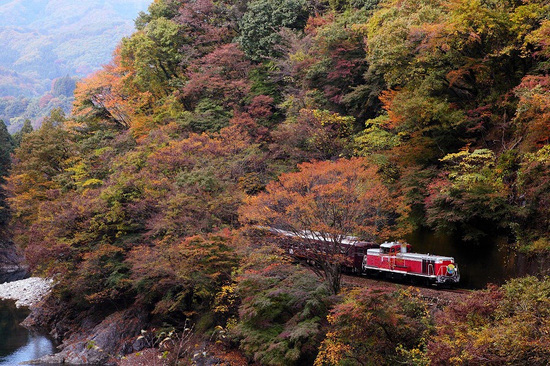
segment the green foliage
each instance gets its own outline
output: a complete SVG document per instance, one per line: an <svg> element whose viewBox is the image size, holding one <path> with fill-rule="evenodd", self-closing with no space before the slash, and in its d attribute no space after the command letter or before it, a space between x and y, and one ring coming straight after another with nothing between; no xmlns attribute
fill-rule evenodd
<svg viewBox="0 0 550 366"><path fill-rule="evenodd" d="M182 45L182 39L179 33L180 29L179 25L173 21L162 17L152 19L141 31L135 33L132 37L123 39L120 53L123 59L123 66L135 68L136 72L134 81L140 91L150 91L158 95L164 95L168 80L178 75L179 63L181 59L181 55L179 51Z"/></svg>
<svg viewBox="0 0 550 366"><path fill-rule="evenodd" d="M449 166L449 172L443 179L434 181L430 187L430 195L427 200L426 205L427 222L440 230L459 230L465 240L478 240L487 233L486 224L506 226L512 214L507 201L507 189L501 178L494 169L495 161L495 154L489 149L478 149L471 152L465 149L457 153L447 155L440 160Z"/></svg>
<svg viewBox="0 0 550 366"><path fill-rule="evenodd" d="M14 142L12 136L8 132L7 128L4 121L0 120L0 184L4 184L4 179L8 174L11 164L11 157L10 155L14 148Z"/></svg>
<svg viewBox="0 0 550 366"><path fill-rule="evenodd" d="M199 236L190 237L176 243L159 242L153 247L142 246L134 248L128 258L132 268L132 284L137 292L137 299L141 304L153 307L153 313L167 319L192 317L196 319L208 312L213 308L216 295L222 291L222 287L228 285L231 278L231 274L237 263L237 257L229 244L230 238L224 233L219 235Z"/></svg>
<svg viewBox="0 0 550 366"><path fill-rule="evenodd" d="M64 130L63 125L65 119L64 114L61 110L53 110L49 118L44 121L40 129L25 134L20 146L15 153L15 158L20 162L17 166L14 176L16 177L20 171L24 174L34 175L41 182L51 181L62 171L64 162L70 155L70 144L65 144L69 141L69 136L68 132Z"/></svg>
<svg viewBox="0 0 550 366"><path fill-rule="evenodd" d="M269 64L262 64L257 67L251 70L249 78L252 83L250 93L255 96L258 95L268 95L274 97L274 102L277 103L281 101L280 91L277 86L269 77Z"/></svg>
<svg viewBox="0 0 550 366"><path fill-rule="evenodd" d="M526 250L533 249L537 252L544 247L543 243L548 240L548 232L550 225L550 218L548 214L548 209L550 202L549 189L550 179L550 145L547 145L534 153L526 154L517 173L518 190L520 209L518 213L519 220L516 229L516 233L520 245L524 246ZM534 245L537 241L540 245Z"/></svg>
<svg viewBox="0 0 550 366"><path fill-rule="evenodd" d="M296 30L301 30L305 25L308 15L307 2L303 0L284 0L279 2L275 2L267 0L256 0L248 3L248 8L246 12L239 23L239 28L240 35L237 39L247 56L256 61L261 61L278 54L276 47L281 42L281 37L278 33L283 27Z"/></svg>
<svg viewBox="0 0 550 366"><path fill-rule="evenodd" d="M76 79L66 76L54 80L51 91L54 97L58 97L63 96L68 97L72 97L76 86Z"/></svg>
<svg viewBox="0 0 550 366"><path fill-rule="evenodd" d="M282 258L272 253L268 246L251 255L237 280L236 292L244 300L239 309L239 320L235 326L230 329L230 333L239 343L242 350L255 362L267 365L299 365L311 362L316 352L316 346L321 336L321 323L327 313L328 301L328 289L320 283L312 273L307 270L284 262Z"/></svg>
<svg viewBox="0 0 550 366"><path fill-rule="evenodd" d="M11 167L11 154L14 148L14 142L11 136L8 132L6 126L2 120L0 120L0 234L4 232L5 228L9 221L10 213L6 198L6 194L3 186L5 183L5 179L8 175Z"/></svg>
<svg viewBox="0 0 550 366"><path fill-rule="evenodd" d="M27 134L32 132L33 128L29 119L26 119L21 129L17 132L13 134L13 138L15 146L19 147L22 141L23 137Z"/></svg>
<svg viewBox="0 0 550 366"><path fill-rule="evenodd" d="M210 99L202 99L197 105L194 111L194 114L189 124L192 130L198 132L210 131L215 132L228 125L231 115L220 105Z"/></svg>
<svg viewBox="0 0 550 366"><path fill-rule="evenodd" d="M380 0L351 0L351 6L355 8L361 9L372 10L376 9L376 8L380 2Z"/></svg>
<svg viewBox="0 0 550 366"><path fill-rule="evenodd" d="M374 10L377 6L380 0L329 0L330 8L333 10L345 10L350 8L355 9Z"/></svg>
<svg viewBox="0 0 550 366"><path fill-rule="evenodd" d="M384 128L389 119L387 115L382 115L374 119L367 120L365 129L355 137L355 149L358 154L362 156L372 156L376 154L380 156L379 159L384 159L383 151L384 152L391 149L399 145L400 141L399 135L393 133Z"/></svg>
<svg viewBox="0 0 550 366"><path fill-rule="evenodd" d="M177 14L178 6L179 6L178 2L170 0L164 0L160 1L155 1L149 5L148 13L144 12L140 12L138 16L135 21L135 25L138 30L142 30L154 19L163 18L170 19L174 18Z"/></svg>

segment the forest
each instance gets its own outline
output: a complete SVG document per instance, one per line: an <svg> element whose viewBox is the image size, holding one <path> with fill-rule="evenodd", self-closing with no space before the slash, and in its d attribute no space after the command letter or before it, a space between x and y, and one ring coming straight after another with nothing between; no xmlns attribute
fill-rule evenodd
<svg viewBox="0 0 550 366"><path fill-rule="evenodd" d="M30 119L34 126L38 126L46 115L54 108L62 108L66 113L70 112L72 104L72 89L67 93L59 93L58 86L70 77L75 80L83 77L100 68L102 64L108 63L117 44L121 38L131 34L133 29L133 20L141 10L145 10L149 0L90 0L82 2L63 0L38 1L34 0L7 0L0 3L0 77L0 117L12 133L20 130L25 120Z"/></svg>
<svg viewBox="0 0 550 366"><path fill-rule="evenodd" d="M49 116L52 110L56 109L60 109L66 112L70 112L74 99L73 95L76 85L76 78L65 76L53 80L50 90L39 97L30 98L21 96L17 97L13 96L5 97L0 97L0 120L5 121L4 123L7 127L9 132L16 133L20 131L27 120L36 127L40 126L41 122L45 117Z"/></svg>
<svg viewBox="0 0 550 366"><path fill-rule="evenodd" d="M218 359L229 364L290 365L547 365L550 359L550 280L544 271L472 292L461 301L435 308L414 288L395 290L386 286L354 287L342 283L338 264L318 276L310 268L297 264L278 247L278 240L260 227L324 232L333 238L346 234L377 242L400 239L417 228L450 233L481 247L487 237L505 236L507 248L530 257L550 258L550 2L542 0L156 0L135 20L136 32L121 41L110 63L76 85L72 114L55 109L35 131L29 125L13 137L0 125L0 232L19 247L34 274L54 277L57 284L35 322L54 330L60 341L69 339L87 326L123 319L142 323L105 345L86 340L87 347L103 353L102 362L120 362L135 338L146 339L166 364L193 364L194 351L183 347L163 348L166 338L180 345L210 341ZM149 352L132 355L147 360Z"/></svg>
<svg viewBox="0 0 550 366"><path fill-rule="evenodd" d="M0 58L0 97L13 96L38 97L48 91L52 80L66 75L82 77L98 68L102 64L108 62L114 47L121 37L132 34L132 21L139 11L146 9L147 0L90 0L83 2L63 0L5 0L0 5L0 47L2 51Z"/></svg>

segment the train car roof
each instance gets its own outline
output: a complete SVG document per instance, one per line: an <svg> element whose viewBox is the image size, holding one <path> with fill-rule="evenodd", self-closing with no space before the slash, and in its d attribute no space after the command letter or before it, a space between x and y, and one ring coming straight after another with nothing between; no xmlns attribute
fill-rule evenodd
<svg viewBox="0 0 550 366"><path fill-rule="evenodd" d="M293 232L285 230L269 227L271 228L266 228L270 231L285 236L298 238L323 241L324 237L323 233L311 231L307 231ZM365 246L370 246L376 244L370 242L362 241L358 238L354 236L344 236L342 235L339 241L342 244L348 245Z"/></svg>
<svg viewBox="0 0 550 366"><path fill-rule="evenodd" d="M401 258L412 259L425 259L429 260L446 261L454 261L454 257L443 256L431 254L411 253L403 253L402 255L401 253Z"/></svg>

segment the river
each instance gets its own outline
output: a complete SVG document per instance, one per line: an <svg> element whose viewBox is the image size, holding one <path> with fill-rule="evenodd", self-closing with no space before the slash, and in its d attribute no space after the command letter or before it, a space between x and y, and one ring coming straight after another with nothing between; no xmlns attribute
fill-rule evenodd
<svg viewBox="0 0 550 366"><path fill-rule="evenodd" d="M17 309L13 301L6 301L0 300L0 366L12 366L17 365L22 362L33 360L55 352L54 345L51 339L43 335L28 330L20 325L30 311L24 308Z"/></svg>

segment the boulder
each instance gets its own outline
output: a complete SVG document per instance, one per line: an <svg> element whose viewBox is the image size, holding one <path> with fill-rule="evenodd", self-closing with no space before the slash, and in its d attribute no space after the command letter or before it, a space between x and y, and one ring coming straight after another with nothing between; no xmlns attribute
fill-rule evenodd
<svg viewBox="0 0 550 366"><path fill-rule="evenodd" d="M62 350L59 353L41 358L32 362L32 364L47 364L100 365L108 365L113 364L124 355L133 352L133 345L147 324L147 312L133 308L126 310L117 312L106 317L98 324L91 328L85 326L86 320L81 323L83 327L79 330L73 333L58 347Z"/></svg>

